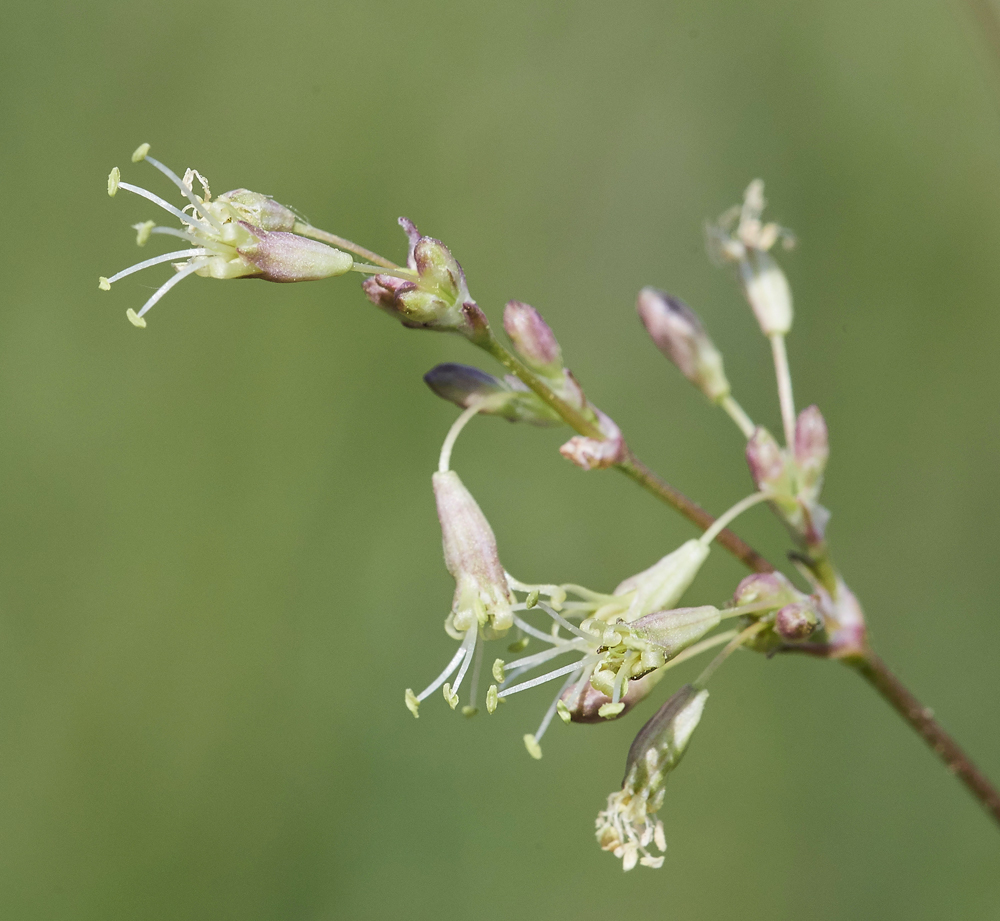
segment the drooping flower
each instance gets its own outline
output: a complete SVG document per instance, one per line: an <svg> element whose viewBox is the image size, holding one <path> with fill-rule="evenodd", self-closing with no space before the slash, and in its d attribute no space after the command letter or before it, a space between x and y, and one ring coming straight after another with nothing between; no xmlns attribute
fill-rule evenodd
<svg viewBox="0 0 1000 921"><path fill-rule="evenodd" d="M708 691L686 684L670 698L639 732L630 749L627 760L625 777L621 789L609 795L606 808L600 812L596 820L596 837L602 849L610 852L622 861L623 870L628 871L638 864L653 868L662 867L663 857L653 855L648 848L653 843L661 853L667 848L663 826L657 815L664 799L666 775L678 765L700 720Z"/></svg>
<svg viewBox="0 0 1000 921"><path fill-rule="evenodd" d="M136 225L138 245L143 246L153 234L178 237L190 244L189 248L170 252L140 262L99 281L101 290L109 290L113 283L138 271L164 263L173 263L176 273L157 289L138 311L127 310L128 319L137 327L145 327L144 315L175 285L192 274L219 279L250 277L276 282L294 282L320 279L344 274L354 267L353 257L342 251L291 232L298 219L294 212L265 195L241 188L225 193L213 201L207 181L195 170L189 169L182 178L148 154L149 144L143 144L133 153L132 162L146 161L167 177L189 202L181 209L146 189L121 181L119 168L115 167L109 176L108 193L112 197L121 189L134 193L158 206L179 220L181 227L159 226L150 220ZM194 190L196 180L203 194L197 195Z"/></svg>

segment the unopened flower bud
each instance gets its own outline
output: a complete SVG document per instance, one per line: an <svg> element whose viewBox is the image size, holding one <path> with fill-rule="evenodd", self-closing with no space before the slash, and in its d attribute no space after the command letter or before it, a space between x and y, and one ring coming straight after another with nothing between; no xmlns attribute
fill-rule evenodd
<svg viewBox="0 0 1000 921"><path fill-rule="evenodd" d="M739 265L740 279L745 296L752 308L762 331L766 336L783 335L790 331L793 319L792 296L789 284L779 265L766 251L752 250Z"/></svg>
<svg viewBox="0 0 1000 921"><path fill-rule="evenodd" d="M480 413L497 415L514 422L526 422L537 425L553 425L562 422L557 414L515 378L509 378L505 382L475 367L452 363L437 365L424 375L424 381L438 396L449 401L462 408L467 408L477 401L480 405Z"/></svg>
<svg viewBox="0 0 1000 921"><path fill-rule="evenodd" d="M684 649L703 637L720 623L720 611L712 605L695 607L679 608L655 612L644 616L628 625L631 638L654 647L662 652L664 661L668 661Z"/></svg>
<svg viewBox="0 0 1000 921"><path fill-rule="evenodd" d="M796 422L794 451L797 468L800 491L805 492L804 499L815 499L819 493L825 468L829 455L828 431L825 421L818 407L812 405L801 411Z"/></svg>
<svg viewBox="0 0 1000 921"><path fill-rule="evenodd" d="M603 440L585 436L575 436L560 447L560 453L568 460L585 470L605 469L623 461L626 457L627 447L620 430L611 418L595 408L599 427L606 436Z"/></svg>
<svg viewBox="0 0 1000 921"><path fill-rule="evenodd" d="M464 634L478 623L479 627L489 627L492 635L502 635L512 624L511 598L504 570L500 562L495 538L492 529L475 500L453 470L433 474L433 483L439 519L442 530L445 561L448 570L456 580L456 589L448 625L450 632L457 637Z"/></svg>
<svg viewBox="0 0 1000 921"><path fill-rule="evenodd" d="M789 604L782 608L775 614L774 630L783 638L790 641L799 641L807 638L819 627L820 621L812 601L803 601Z"/></svg>
<svg viewBox="0 0 1000 921"><path fill-rule="evenodd" d="M794 603L806 601L808 596L800 591L780 572L750 574L740 582L733 596L733 606L738 607L749 605L767 605L761 610L776 609Z"/></svg>
<svg viewBox="0 0 1000 921"><path fill-rule="evenodd" d="M626 613L623 618L626 623L631 623L646 615L674 607L691 584L709 554L709 547L697 539L691 539L647 569L622 581L613 594L618 595L634 592L634 596Z"/></svg>
<svg viewBox="0 0 1000 921"><path fill-rule="evenodd" d="M528 366L546 376L555 376L562 371L561 349L551 329L536 309L529 305L518 301L509 301L504 310L504 329L514 345L515 350Z"/></svg>
<svg viewBox="0 0 1000 921"><path fill-rule="evenodd" d="M323 243L283 231L265 231L240 222L253 236L253 240L237 248L241 257L260 272L258 277L273 282L294 282L324 279L349 272L353 265L353 259L349 254L331 247Z"/></svg>
<svg viewBox="0 0 1000 921"><path fill-rule="evenodd" d="M758 427L748 441L746 448L746 457L753 480L758 489L775 496L788 497L792 495L792 482L785 453L771 434L764 428Z"/></svg>
<svg viewBox="0 0 1000 921"><path fill-rule="evenodd" d="M398 220L409 238L408 269L417 276L416 280L403 279L387 274L379 274L365 281L363 288L370 301L395 316L407 327L459 332L475 340L487 327L485 317L471 300L462 269L447 247L436 239L420 235L414 224L405 218Z"/></svg>
<svg viewBox="0 0 1000 921"><path fill-rule="evenodd" d="M722 357L705 331L697 315L681 300L651 287L640 290L637 301L637 311L648 333L662 353L674 363L685 377L694 384L711 400L717 402L730 394L730 385L724 373Z"/></svg>
<svg viewBox="0 0 1000 921"><path fill-rule="evenodd" d="M662 804L666 774L677 766L701 717L708 693L687 684L673 695L639 732L629 751L622 789L609 795L607 806L598 816L596 822L596 837L602 849L611 852L623 861L623 869L627 871L639 864L655 868L662 865L663 858L650 855L649 845L654 844L662 852L666 846L662 824L655 815Z"/></svg>

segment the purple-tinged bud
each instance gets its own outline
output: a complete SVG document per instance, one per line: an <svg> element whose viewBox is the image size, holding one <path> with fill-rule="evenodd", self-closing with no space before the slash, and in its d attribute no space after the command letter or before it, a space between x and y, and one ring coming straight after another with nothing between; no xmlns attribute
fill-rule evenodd
<svg viewBox="0 0 1000 921"><path fill-rule="evenodd" d="M763 610L780 608L790 604L807 601L808 596L800 591L781 572L771 572L767 573L757 573L747 576L740 582L733 596L733 606L738 607L749 605L768 605Z"/></svg>
<svg viewBox="0 0 1000 921"><path fill-rule="evenodd" d="M537 425L551 425L560 423L561 419L544 403L515 378L503 381L475 367L454 363L439 364L424 375L424 380L436 395L462 408L467 408L474 402L481 402L481 413L501 416L513 422L526 422Z"/></svg>
<svg viewBox="0 0 1000 921"><path fill-rule="evenodd" d="M794 451L800 490L807 492L806 499L815 499L819 493L825 468L829 455L828 429L819 408L813 405L802 410L796 422Z"/></svg>
<svg viewBox="0 0 1000 921"><path fill-rule="evenodd" d="M269 196L246 189L236 189L225 193L219 197L218 202L228 204L250 224L266 231L292 231L299 218L292 210L279 203Z"/></svg>
<svg viewBox="0 0 1000 921"><path fill-rule="evenodd" d="M690 586L709 554L709 547L698 539L691 539L646 569L622 581L616 588L614 594L619 596L634 592L630 605L623 618L628 624L655 612L673 608Z"/></svg>
<svg viewBox="0 0 1000 921"><path fill-rule="evenodd" d="M504 569L500 562L495 537L489 524L475 500L453 470L433 474L433 483L439 520L441 524L446 567L457 583L451 612L447 626L453 634L463 635L475 625L492 628L488 638L504 634L512 624L511 597Z"/></svg>
<svg viewBox="0 0 1000 921"><path fill-rule="evenodd" d="M640 291L637 301L637 311L648 333L662 353L676 365L683 375L703 392L712 402L718 402L730 394L730 385L724 373L722 357L705 331L697 315L680 299L651 287L645 287Z"/></svg>
<svg viewBox="0 0 1000 921"><path fill-rule="evenodd" d="M561 349L551 329L536 309L525 303L513 300L507 303L504 313L504 329L511 340L517 353L529 367L547 376L554 376L560 373L562 366Z"/></svg>
<svg viewBox="0 0 1000 921"><path fill-rule="evenodd" d="M758 426L746 445L746 457L753 480L759 490L777 496L786 497L792 495L792 483L785 454L771 434L764 428Z"/></svg>
<svg viewBox="0 0 1000 921"><path fill-rule="evenodd" d="M353 259L350 255L320 242L282 231L264 231L241 220L240 224L254 237L250 243L237 247L240 256L259 270L259 277L265 280L282 283L317 280L344 274L353 267Z"/></svg>
<svg viewBox="0 0 1000 921"><path fill-rule="evenodd" d="M821 625L813 601L803 601L789 604L782 608L776 613L774 628L777 634L787 641L800 641L809 637Z"/></svg>
<svg viewBox="0 0 1000 921"><path fill-rule="evenodd" d="M364 292L372 302L401 321L406 327L458 332L475 341L483 337L489 329L484 315L470 298L463 271L446 246L438 240L420 235L416 227L407 219L401 217L399 222L409 238L408 270L418 278L402 280L390 274L381 274L363 283Z"/></svg>
<svg viewBox="0 0 1000 921"><path fill-rule="evenodd" d="M627 454L627 446L619 428L609 417L599 410L595 408L598 419L598 426L606 436L604 440L581 436L575 436L560 447L560 454L584 470L605 469L623 461Z"/></svg>
<svg viewBox="0 0 1000 921"><path fill-rule="evenodd" d="M663 660L667 662L684 649L700 639L719 624L721 619L719 610L713 606L706 606L679 608L648 614L627 625L620 625L630 632L635 639L655 647L662 652Z"/></svg>

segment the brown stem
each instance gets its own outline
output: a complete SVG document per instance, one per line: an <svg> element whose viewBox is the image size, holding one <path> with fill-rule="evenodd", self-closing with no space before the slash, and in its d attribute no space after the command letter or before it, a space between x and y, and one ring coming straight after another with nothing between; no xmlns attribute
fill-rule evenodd
<svg viewBox="0 0 1000 921"><path fill-rule="evenodd" d="M914 729L943 762L951 773L957 776L972 794L999 824L1000 822L1000 794L972 762L959 746L934 719L931 710L923 706L889 669L885 663L873 652L868 650L865 655L845 658L844 662L852 667L873 686Z"/></svg>

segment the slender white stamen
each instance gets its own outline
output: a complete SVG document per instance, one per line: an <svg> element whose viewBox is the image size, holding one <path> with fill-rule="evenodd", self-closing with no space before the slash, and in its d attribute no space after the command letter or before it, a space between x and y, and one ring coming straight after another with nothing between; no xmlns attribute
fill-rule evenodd
<svg viewBox="0 0 1000 921"><path fill-rule="evenodd" d="M475 650L475 659L470 684L469 707L475 709L484 648L485 643L477 643Z"/></svg>
<svg viewBox="0 0 1000 921"><path fill-rule="evenodd" d="M558 704L566 690L577 680L577 672L571 674L560 688L546 712L542 720L538 729L534 735L536 742L540 741L550 724L557 710Z"/></svg>
<svg viewBox="0 0 1000 921"><path fill-rule="evenodd" d="M141 326L146 325L142 320L144 314L150 309L174 286L197 269L198 265L187 265L160 287L147 301L137 314L129 308L127 316L134 325Z"/></svg>
<svg viewBox="0 0 1000 921"><path fill-rule="evenodd" d="M464 641L463 646L460 647L443 671L422 693L417 696L417 701L422 701L439 688L451 675L465 656Z"/></svg>
<svg viewBox="0 0 1000 921"><path fill-rule="evenodd" d="M223 232L222 226L214 216L198 200L191 189L171 170L159 161L147 155L143 158L170 179L188 199L194 207L219 233Z"/></svg>
<svg viewBox="0 0 1000 921"><path fill-rule="evenodd" d="M461 651L464 651L464 658L460 669L454 684L451 689L453 694L456 694L473 660L478 636L478 625L468 630L462 644Z"/></svg>
<svg viewBox="0 0 1000 921"><path fill-rule="evenodd" d="M198 227L204 234L212 235L212 229L194 217L181 211L158 196L140 187L124 182L119 182L117 187L134 193L152 202L180 219L183 223Z"/></svg>
<svg viewBox="0 0 1000 921"><path fill-rule="evenodd" d="M551 635L541 631L515 615L514 614L514 623L524 632L544 642L555 644L556 642ZM512 610L523 610L526 608L522 605L516 606Z"/></svg>
<svg viewBox="0 0 1000 921"><path fill-rule="evenodd" d="M555 620L559 624L579 637L591 643L595 642L595 636L582 630L565 619L547 604L540 602L537 606Z"/></svg>
<svg viewBox="0 0 1000 921"><path fill-rule="evenodd" d="M163 255L145 260L117 273L108 279L109 285L129 275L149 267L191 256L208 255L208 250L201 248L171 252Z"/></svg>
<svg viewBox="0 0 1000 921"><path fill-rule="evenodd" d="M531 669L565 653L576 651L584 651L583 645L577 641L570 641L565 643L557 644L546 650L504 664L504 672L523 671Z"/></svg>
<svg viewBox="0 0 1000 921"><path fill-rule="evenodd" d="M151 234L155 234L170 235L195 242L202 243L201 239L187 232L176 228L161 226L155 226L149 230Z"/></svg>
<svg viewBox="0 0 1000 921"><path fill-rule="evenodd" d="M585 658L566 666L499 692L497 697L500 698L506 697L518 692L532 688L577 670L590 660L596 661L596 657L585 657Z"/></svg>

